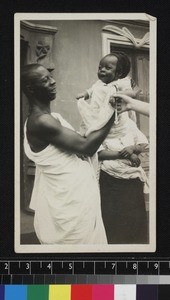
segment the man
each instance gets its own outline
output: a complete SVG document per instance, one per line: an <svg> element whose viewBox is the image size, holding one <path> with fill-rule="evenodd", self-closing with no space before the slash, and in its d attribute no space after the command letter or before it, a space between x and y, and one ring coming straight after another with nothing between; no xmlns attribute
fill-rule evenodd
<svg viewBox="0 0 170 300"><path fill-rule="evenodd" d="M26 155L35 162L36 168L36 172L34 186L30 206L35 212L34 225L36 234L41 244L107 244L101 213L99 188L92 168L89 162L80 158L79 155L91 156L95 153L102 142L108 133L114 121L114 115L103 128L92 133L86 138L75 132L71 125L67 122L57 113L51 113L50 106L51 101L55 99L56 91L56 84L50 73L43 66L36 64L32 64L24 67L21 73L21 80L22 88L28 99L30 106L30 113L25 124L25 133L24 146Z"/></svg>

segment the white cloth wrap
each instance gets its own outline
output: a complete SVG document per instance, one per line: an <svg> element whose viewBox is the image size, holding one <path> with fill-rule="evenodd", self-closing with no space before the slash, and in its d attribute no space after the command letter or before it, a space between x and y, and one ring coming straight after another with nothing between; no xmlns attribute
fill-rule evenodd
<svg viewBox="0 0 170 300"><path fill-rule="evenodd" d="M90 103L81 98L78 102L78 108L84 123L82 127L82 132L86 137L90 132L95 131L103 127L108 121L112 115L114 111L113 107L109 103L110 96L114 96L117 90L122 90L131 89L130 80L127 76L127 78L117 80L108 84L104 84L100 79L88 91L90 98ZM102 146L104 148L99 148L98 151L104 149L116 151L121 151L124 147L141 144L141 143L148 144L148 141L144 134L138 129L136 123L131 120L128 116L127 112L118 115L118 124L113 124L107 137L104 142ZM132 167L132 163L128 160L121 159L111 160L105 160L99 165L98 159L98 155L96 154L91 158L91 162L95 170L97 179L99 178L99 168L108 173L108 174L117 178L127 179L131 179L138 178L144 183L144 193L149 193L149 188L148 179L144 171L141 166L137 168Z"/></svg>
<svg viewBox="0 0 170 300"><path fill-rule="evenodd" d="M69 153L50 144L43 150L37 153L32 151L28 143L26 132L26 123L25 126L25 135L24 144L25 152L29 159L35 162L36 168L35 180L31 200L30 206L35 212L34 225L37 236L39 240L42 244L106 244L107 242L101 214L100 201L100 195L97 181L92 168L88 162L80 159L75 154ZM73 130L73 128L58 114L52 112L52 116L60 121L63 126Z"/></svg>
<svg viewBox="0 0 170 300"><path fill-rule="evenodd" d="M108 135L103 144L104 148L108 150L116 151L120 151L125 147L133 145L144 144L148 145L148 141L144 134L138 129L136 124L128 117L127 113L122 113L119 117L119 122L117 125L113 125ZM132 179L139 178L144 184L144 193L149 193L149 182L145 172L141 166L137 167L132 167L132 164L129 159L117 159L115 160L105 160L102 162L101 169L110 175L116 178L121 179Z"/></svg>

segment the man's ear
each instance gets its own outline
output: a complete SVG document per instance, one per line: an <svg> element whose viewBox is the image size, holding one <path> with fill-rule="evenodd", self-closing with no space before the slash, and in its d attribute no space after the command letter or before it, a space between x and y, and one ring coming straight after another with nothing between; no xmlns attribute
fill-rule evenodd
<svg viewBox="0 0 170 300"><path fill-rule="evenodd" d="M34 93L34 89L32 85L30 84L26 86L27 90L29 94L33 94Z"/></svg>

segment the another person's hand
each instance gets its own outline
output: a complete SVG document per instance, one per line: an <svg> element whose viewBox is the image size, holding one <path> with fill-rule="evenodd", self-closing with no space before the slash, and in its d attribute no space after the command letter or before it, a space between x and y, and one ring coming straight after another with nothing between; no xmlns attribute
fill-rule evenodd
<svg viewBox="0 0 170 300"><path fill-rule="evenodd" d="M132 167L139 167L141 163L140 159L139 158L136 154L133 153L129 158L132 164Z"/></svg>
<svg viewBox="0 0 170 300"><path fill-rule="evenodd" d="M118 113L123 112L121 111L122 109L122 99L121 98L116 96L115 98L115 96L111 96L109 100L109 104L110 103L112 107L117 109Z"/></svg>
<svg viewBox="0 0 170 300"><path fill-rule="evenodd" d="M149 103L145 102L135 99L132 98L126 95L122 94L120 93L121 92L117 93L116 96L115 96L117 100L117 96L119 99L117 107L118 113L121 113L126 111L133 110L146 116L149 116ZM113 100L113 96L111 100L110 98L110 102L113 107L115 107L115 100ZM116 102L117 104L117 101Z"/></svg>
<svg viewBox="0 0 170 300"><path fill-rule="evenodd" d="M131 106L132 98L126 95L119 93L115 96L117 97L111 97L109 102L110 102L113 107L117 106L118 113L121 113L126 111L131 110Z"/></svg>

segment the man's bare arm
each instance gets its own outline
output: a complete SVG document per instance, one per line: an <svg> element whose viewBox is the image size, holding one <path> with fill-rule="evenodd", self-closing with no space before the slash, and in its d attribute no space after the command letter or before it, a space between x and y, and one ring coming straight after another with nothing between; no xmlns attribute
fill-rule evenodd
<svg viewBox="0 0 170 300"><path fill-rule="evenodd" d="M54 145L55 146L71 152L73 153L86 155L91 156L95 153L107 135L114 121L114 117L113 115L106 125L102 128L89 134L89 137L83 137L79 134L74 131L62 126L61 123L50 115L44 114L39 118L38 125L36 131L37 136L46 142Z"/></svg>
<svg viewBox="0 0 170 300"><path fill-rule="evenodd" d="M98 153L99 160L113 160L120 159L120 156L119 151L107 150L102 150L99 152Z"/></svg>

